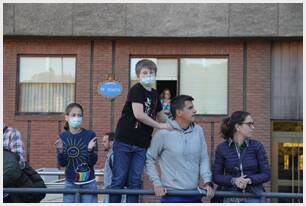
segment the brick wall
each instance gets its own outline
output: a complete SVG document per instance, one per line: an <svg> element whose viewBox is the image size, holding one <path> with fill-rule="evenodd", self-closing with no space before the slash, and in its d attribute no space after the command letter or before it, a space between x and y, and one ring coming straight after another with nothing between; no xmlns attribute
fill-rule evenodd
<svg viewBox="0 0 306 206"><path fill-rule="evenodd" d="M6 124L18 128L24 136L25 143L27 146L27 136L31 137L30 146L30 161L34 168L57 167L54 144L58 131L58 126L63 126L64 115L46 116L24 115L25 116L16 115L16 102L17 54L75 54L77 59L76 82L76 101L82 104L85 111L84 126L89 127L89 103L91 39L45 39L18 38L4 38L4 120ZM129 58L134 55L161 56L229 56L229 84L228 106L229 114L237 110L243 110L243 41L237 40L189 39L121 39L116 41L116 70L115 75L117 80L123 84L124 89L122 94L115 101L115 125L118 120L127 95L129 80ZM247 79L247 110L252 113L256 126L255 137L263 143L268 154L270 153L270 42L254 40L247 41L247 60L248 64ZM93 76L93 105L92 112L93 129L100 138L106 132L111 130L111 105L110 100L99 95L97 91L99 83L105 80L112 70L112 42L108 39L98 39L94 41ZM210 155L211 141L211 122L215 122L214 135L215 146L222 141L219 135L220 122L223 116L200 116L195 120L204 127ZM99 158L96 168L103 168L105 155L99 140ZM150 196L145 196L145 202L157 202L157 198ZM153 188L145 174L145 188Z"/></svg>

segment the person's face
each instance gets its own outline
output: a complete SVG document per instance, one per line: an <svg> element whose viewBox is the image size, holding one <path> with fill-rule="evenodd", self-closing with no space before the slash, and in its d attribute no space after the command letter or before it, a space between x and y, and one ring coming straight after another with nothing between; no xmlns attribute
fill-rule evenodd
<svg viewBox="0 0 306 206"><path fill-rule="evenodd" d="M252 137L253 133L255 129L254 124L254 122L251 116L249 114L241 124L236 124L236 131L242 135L244 137Z"/></svg>
<svg viewBox="0 0 306 206"><path fill-rule="evenodd" d="M65 120L68 121L69 121L70 118L75 117L81 117L83 116L82 113L81 109L78 107L73 107L68 115L65 115Z"/></svg>
<svg viewBox="0 0 306 206"><path fill-rule="evenodd" d="M108 135L104 135L106 136L103 136L102 143L103 146L105 151L109 151L111 148L111 146Z"/></svg>
<svg viewBox="0 0 306 206"><path fill-rule="evenodd" d="M185 105L183 109L181 110L177 110L177 117L181 117L182 118L186 121L190 123L190 122L194 122L195 120L195 115L197 111L196 111L192 102L193 101L185 101L184 105Z"/></svg>
<svg viewBox="0 0 306 206"><path fill-rule="evenodd" d="M139 79L141 79L148 76L154 75L155 77L155 72L154 71L149 69L150 68L142 68L140 71L139 75Z"/></svg>
<svg viewBox="0 0 306 206"><path fill-rule="evenodd" d="M166 90L164 94L165 99L169 100L170 98L171 100L171 94L169 90Z"/></svg>

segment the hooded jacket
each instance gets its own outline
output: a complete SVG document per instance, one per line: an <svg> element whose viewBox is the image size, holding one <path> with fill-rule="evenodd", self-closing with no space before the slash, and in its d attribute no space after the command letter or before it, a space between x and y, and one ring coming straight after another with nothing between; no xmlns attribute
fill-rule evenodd
<svg viewBox="0 0 306 206"><path fill-rule="evenodd" d="M210 169L208 153L203 130L198 124L190 124L189 128L185 130L180 127L175 120L169 122L173 126L174 130L171 131L163 129L156 132L152 139L151 144L147 152L146 161L146 166L149 177L154 186L162 185L168 189L196 189L199 184L200 177L206 182L212 182L212 174ZM160 178L155 166L157 160L159 160L161 171L161 176Z"/></svg>

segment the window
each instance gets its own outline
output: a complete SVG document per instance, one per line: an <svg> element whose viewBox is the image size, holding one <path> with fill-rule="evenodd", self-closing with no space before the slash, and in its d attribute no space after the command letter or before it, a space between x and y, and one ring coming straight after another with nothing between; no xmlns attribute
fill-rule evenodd
<svg viewBox="0 0 306 206"><path fill-rule="evenodd" d="M158 68L157 73L157 79L155 87L159 93L165 88L169 88L173 98L177 94L183 94L190 95L195 99L194 104L198 114L207 115L226 115L228 112L228 58L186 58L180 57L178 58L145 58L151 60L156 63ZM131 80L131 86L138 82L135 72L135 64L143 58L131 58L130 70Z"/></svg>
<svg viewBox="0 0 306 206"><path fill-rule="evenodd" d="M67 105L72 102L74 102L75 90L75 77L76 61L75 57L30 57L20 56L19 73L19 95L18 110L19 112L38 113L62 113Z"/></svg>
<svg viewBox="0 0 306 206"><path fill-rule="evenodd" d="M195 98L194 105L199 114L216 114L223 115L227 114L227 87L228 83L227 66L227 59L203 58L182 58L180 62L181 63L180 70L180 94L185 94L190 95Z"/></svg>

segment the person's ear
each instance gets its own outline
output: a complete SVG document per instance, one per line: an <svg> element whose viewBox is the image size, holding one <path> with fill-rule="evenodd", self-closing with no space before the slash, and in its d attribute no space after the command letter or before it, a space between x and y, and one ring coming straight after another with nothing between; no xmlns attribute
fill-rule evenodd
<svg viewBox="0 0 306 206"><path fill-rule="evenodd" d="M236 122L235 127L236 131L240 131L241 125L237 123Z"/></svg>
<svg viewBox="0 0 306 206"><path fill-rule="evenodd" d="M182 110L176 110L176 117L181 117L182 115Z"/></svg>

